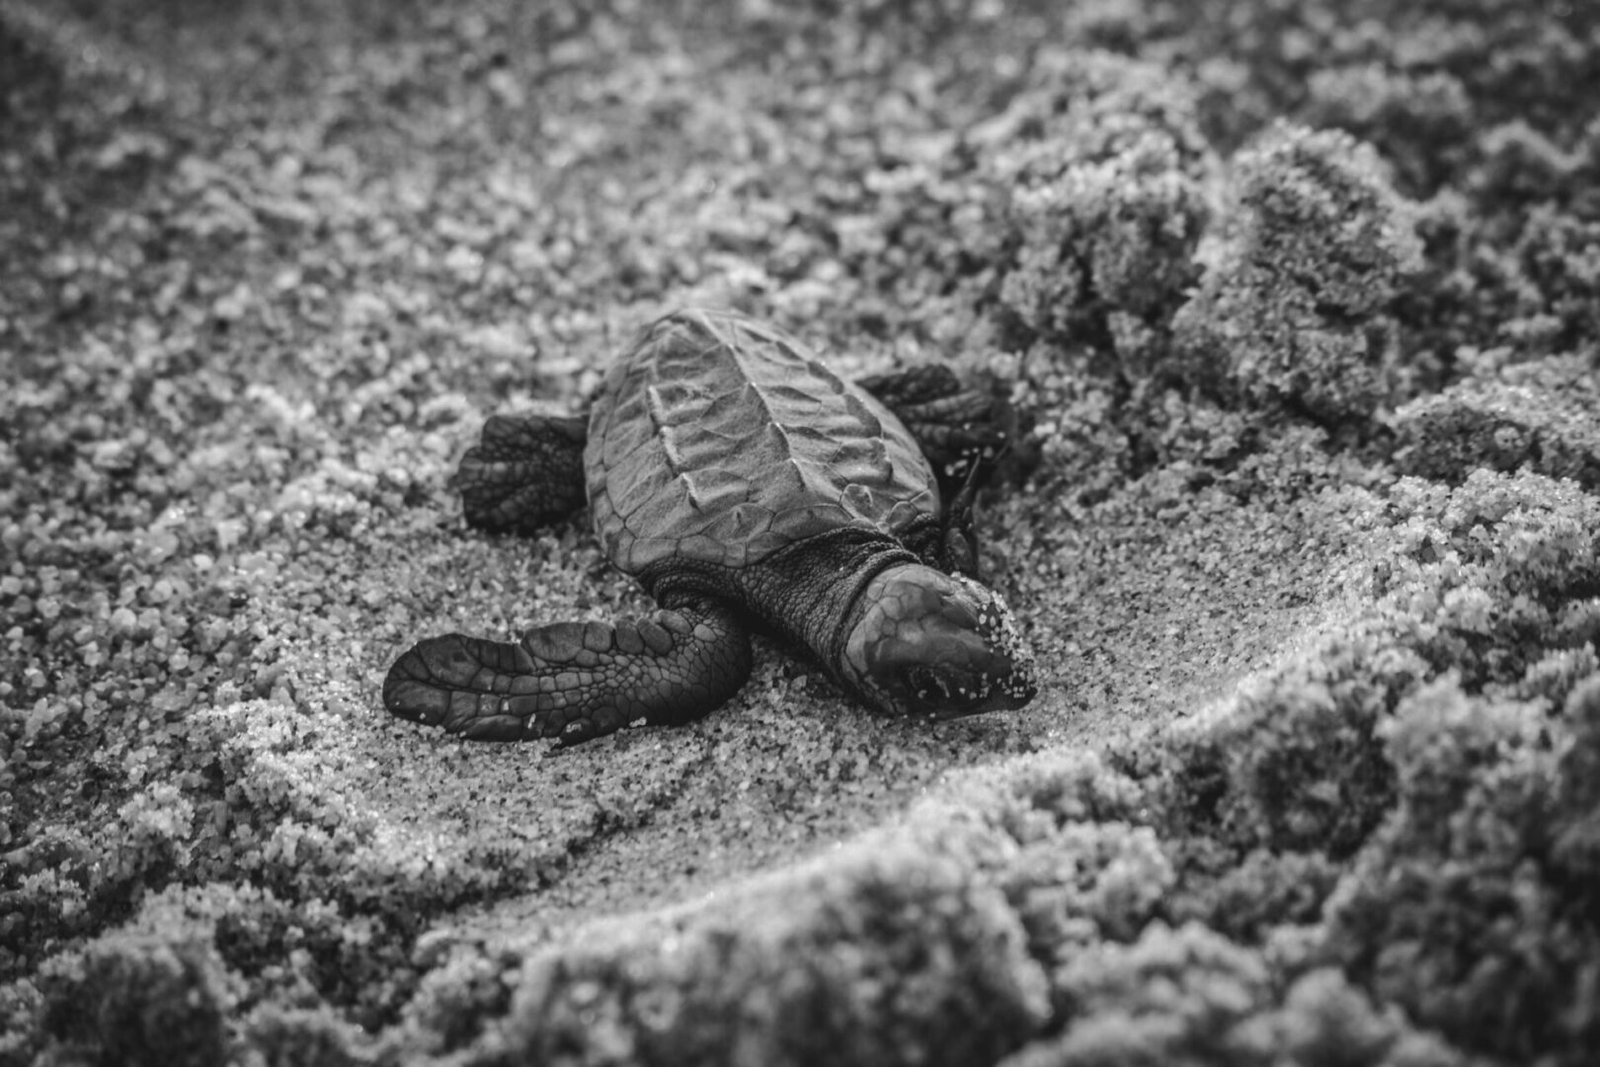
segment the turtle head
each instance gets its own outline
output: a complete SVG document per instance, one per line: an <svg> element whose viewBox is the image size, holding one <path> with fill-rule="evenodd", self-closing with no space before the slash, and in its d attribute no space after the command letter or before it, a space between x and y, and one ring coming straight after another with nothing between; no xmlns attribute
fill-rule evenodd
<svg viewBox="0 0 1600 1067"><path fill-rule="evenodd" d="M888 568L873 579L863 591L854 622L846 638L842 666L843 679L868 702L887 713L943 719L992 710L1023 707L1037 692L1032 654L1021 642L1010 610L998 595L969 578L948 575L921 564L904 564Z"/></svg>

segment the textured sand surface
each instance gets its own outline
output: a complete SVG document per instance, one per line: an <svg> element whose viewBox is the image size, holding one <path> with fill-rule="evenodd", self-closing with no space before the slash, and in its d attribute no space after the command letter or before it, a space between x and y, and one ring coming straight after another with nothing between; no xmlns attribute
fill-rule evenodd
<svg viewBox="0 0 1600 1067"><path fill-rule="evenodd" d="M711 4L0 2L0 1063L228 1063L1588 1064L1600 1057L1600 27L1589 4L1226 2ZM1008 382L1027 425L1009 476L983 499L984 564L1038 654L1045 685L1026 711L931 726L873 717L784 650L760 643L754 679L732 703L684 729L630 731L545 758L543 745L473 746L388 718L377 700L384 669L416 637L451 630L504 638L540 621L605 618L649 606L602 558L583 517L529 540L470 532L445 481L489 413L578 409L619 347L656 314L689 303L738 307L800 334L851 375L936 359Z"/></svg>

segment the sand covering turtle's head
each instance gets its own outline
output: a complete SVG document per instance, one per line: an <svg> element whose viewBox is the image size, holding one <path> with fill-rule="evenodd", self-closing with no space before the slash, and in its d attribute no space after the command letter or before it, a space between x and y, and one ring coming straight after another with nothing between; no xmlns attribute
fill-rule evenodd
<svg viewBox="0 0 1600 1067"><path fill-rule="evenodd" d="M1033 657L1019 637L1010 609L996 593L965 577L942 574L925 566L910 564L889 568L875 577L864 589L857 617L846 640L843 668L845 679L869 704L889 713L944 718L1023 706L1037 694Z"/></svg>

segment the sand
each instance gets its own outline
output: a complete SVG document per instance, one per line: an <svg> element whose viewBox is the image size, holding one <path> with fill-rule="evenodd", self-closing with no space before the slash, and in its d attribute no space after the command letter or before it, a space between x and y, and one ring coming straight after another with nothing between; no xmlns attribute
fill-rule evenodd
<svg viewBox="0 0 1600 1067"><path fill-rule="evenodd" d="M0 7L0 1063L244 1063L1582 1064L1600 1056L1600 433L1597 427L1600 18L1581 5L1224 3L695 5L23 3ZM1040 659L1042 692L1026 710L938 724L884 720L853 704L792 651L759 641L753 680L730 704L683 728L630 730L553 754L543 744L473 745L387 716L377 696L386 666L416 638L449 629L504 639L535 623L643 612L649 601L603 560L583 514L532 539L472 532L446 480L490 413L580 410L610 359L653 317L687 303L735 307L791 329L851 375L941 359L1009 394L1023 420L1011 461L981 498L982 564Z"/></svg>

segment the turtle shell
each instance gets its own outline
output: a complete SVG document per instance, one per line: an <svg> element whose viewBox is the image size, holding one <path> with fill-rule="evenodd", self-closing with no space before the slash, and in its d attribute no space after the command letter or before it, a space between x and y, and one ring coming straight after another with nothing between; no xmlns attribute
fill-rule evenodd
<svg viewBox="0 0 1600 1067"><path fill-rule="evenodd" d="M585 457L588 496L596 533L612 563L631 575L674 557L741 569L796 541L845 526L895 534L921 515L938 512L939 502L935 475L906 427L874 397L828 370L798 341L772 328L730 312L681 311L655 322L609 371L591 414Z"/></svg>

